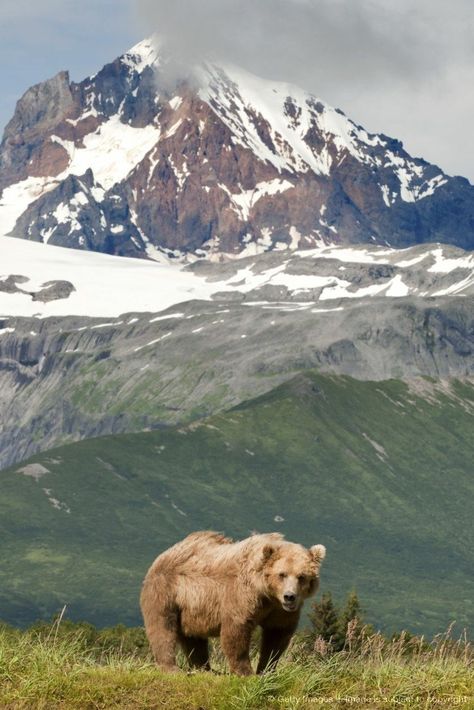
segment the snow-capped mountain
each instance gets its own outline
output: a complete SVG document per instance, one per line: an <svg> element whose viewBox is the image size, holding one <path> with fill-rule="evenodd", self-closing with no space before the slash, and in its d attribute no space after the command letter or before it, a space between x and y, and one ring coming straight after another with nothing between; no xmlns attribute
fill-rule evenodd
<svg viewBox="0 0 474 710"><path fill-rule="evenodd" d="M383 135L371 135L340 112L295 86L262 80L236 67L203 66L196 69L196 80L177 83L172 90L166 75L166 58L161 56L153 39L146 40L82 83L71 83L66 71L31 89L19 100L14 117L6 128L0 151L0 233L38 242L135 257L182 257L219 259L225 256L248 256L271 250L308 249L333 244L366 244L405 247L427 242L441 242L468 249L474 248L474 189L466 179L448 177L437 167L409 156L400 142Z"/></svg>

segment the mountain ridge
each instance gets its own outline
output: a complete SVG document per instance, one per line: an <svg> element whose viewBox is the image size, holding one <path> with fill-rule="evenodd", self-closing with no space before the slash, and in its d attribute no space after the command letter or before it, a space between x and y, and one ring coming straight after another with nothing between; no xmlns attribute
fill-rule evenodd
<svg viewBox="0 0 474 710"><path fill-rule="evenodd" d="M225 300L185 302L158 313L133 313L113 319L74 316L50 318L0 318L0 435L1 467L60 443L105 434L152 429L188 422L222 411L292 378L297 373L316 368L322 373L348 375L361 380L414 379L426 376L448 381L455 378L470 381L474 375L473 310L468 298L449 296L433 299L404 297L390 298L344 299L319 308L310 302L233 301L224 295Z"/></svg>

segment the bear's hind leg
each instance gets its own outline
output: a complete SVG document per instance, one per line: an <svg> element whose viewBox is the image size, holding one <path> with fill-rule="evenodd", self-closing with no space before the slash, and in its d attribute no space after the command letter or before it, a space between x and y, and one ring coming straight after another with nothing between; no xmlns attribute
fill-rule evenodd
<svg viewBox="0 0 474 710"><path fill-rule="evenodd" d="M179 642L187 658L189 665L194 668L198 668L202 670L210 670L208 639L204 638L185 636L181 634L179 637Z"/></svg>

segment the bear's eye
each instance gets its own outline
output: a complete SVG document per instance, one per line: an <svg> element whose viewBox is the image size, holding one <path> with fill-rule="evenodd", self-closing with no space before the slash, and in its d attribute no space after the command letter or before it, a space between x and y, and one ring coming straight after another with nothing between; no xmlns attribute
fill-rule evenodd
<svg viewBox="0 0 474 710"><path fill-rule="evenodd" d="M285 579L287 576L287 574L283 572L280 572L279 574L279 578L281 579Z"/></svg>
<svg viewBox="0 0 474 710"><path fill-rule="evenodd" d="M304 584L306 581L306 576L304 575L299 575L298 578L298 582L302 584Z"/></svg>

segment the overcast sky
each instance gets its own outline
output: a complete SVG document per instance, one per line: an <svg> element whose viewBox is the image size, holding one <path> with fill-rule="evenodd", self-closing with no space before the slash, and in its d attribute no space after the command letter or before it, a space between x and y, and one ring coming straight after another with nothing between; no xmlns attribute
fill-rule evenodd
<svg viewBox="0 0 474 710"><path fill-rule="evenodd" d="M287 0L81 0L36 0L0 0L0 123L2 127L10 117L16 100L28 86L67 68L75 81L83 78L153 31L158 31L181 67L207 57L236 62L263 76L296 82L342 110L371 131L383 132L403 140L410 153L437 163L450 174L462 174L474 181L474 90L474 10L472 0Z"/></svg>

